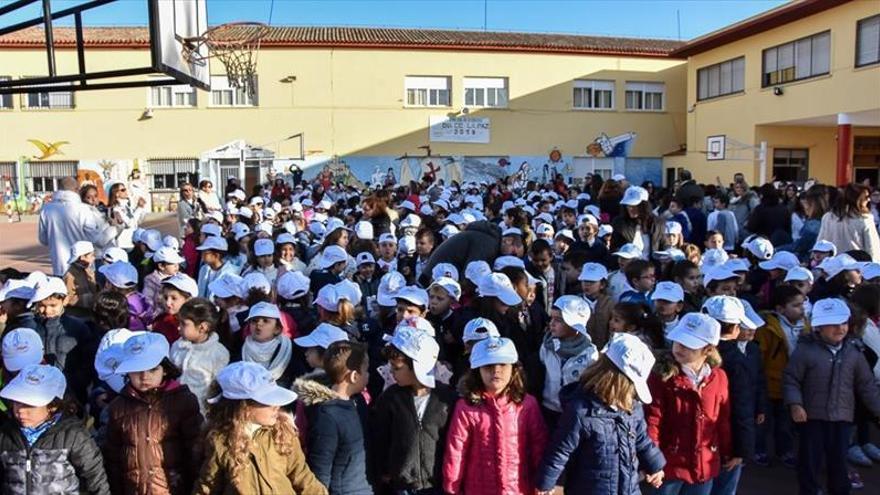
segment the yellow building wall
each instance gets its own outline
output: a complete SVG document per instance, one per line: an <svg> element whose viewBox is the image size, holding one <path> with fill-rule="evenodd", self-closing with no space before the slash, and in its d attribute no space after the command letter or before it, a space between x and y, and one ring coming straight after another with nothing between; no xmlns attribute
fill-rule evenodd
<svg viewBox="0 0 880 495"><path fill-rule="evenodd" d="M611 136L632 130L638 134L631 157L658 157L685 142L685 98L686 62L673 59L479 52L331 49L264 49L259 56L259 106L255 108L211 108L209 93L198 91L196 108L155 108L152 119L138 120L149 102L146 88L77 92L74 110L23 110L16 95L14 109L0 112L0 160L13 160L36 151L26 140L69 141L63 159L109 159L159 157L192 157L238 138L274 150L279 157L299 155L298 141L276 143L285 137L304 131L306 149L323 156L419 154L418 146L430 144L434 154L495 155L545 155L556 146L567 156L584 155L586 145L603 132ZM458 112L464 105L463 78L469 76L507 76L510 102L508 109L471 109L470 116L491 118L491 143L485 144L428 143L428 117ZM408 75L438 75L452 77L452 106L443 108L404 108L404 78ZM615 111L572 110L572 80L588 78L616 80ZM624 110L625 81L661 81L666 83L666 112L633 112ZM1 50L0 74L14 77L45 74L45 54L37 50ZM148 65L148 50L89 50L85 51L89 71ZM59 73L75 72L75 53L69 49L58 52ZM212 60L212 73L223 74L222 65ZM293 83L279 82L288 75L297 77Z"/></svg>
<svg viewBox="0 0 880 495"><path fill-rule="evenodd" d="M787 129L775 128L771 131L767 126L776 123L880 108L880 65L855 68L856 24L858 20L878 14L878 3L871 1L855 1L750 37L689 57L687 73L687 156L664 159L664 167L685 167L692 171L696 181L714 183L716 176L725 182L731 181L735 172L743 172L749 182L756 182L758 175L758 162L732 160L706 161L707 136L724 135L729 139L756 146L763 140L768 140L767 179L772 175L772 147L810 147L810 176L834 183L836 156L835 128L791 127ZM780 96L774 95L772 87L762 88L762 50L771 47L831 29L831 71L829 75L780 85L785 93ZM745 92L697 102L697 70L721 62L745 55ZM855 129L855 134L867 132L862 129Z"/></svg>

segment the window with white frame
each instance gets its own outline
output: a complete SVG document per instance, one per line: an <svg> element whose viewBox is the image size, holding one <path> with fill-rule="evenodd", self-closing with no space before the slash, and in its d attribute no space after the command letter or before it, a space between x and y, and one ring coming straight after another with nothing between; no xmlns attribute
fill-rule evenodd
<svg viewBox="0 0 880 495"><path fill-rule="evenodd" d="M697 90L698 100L703 100L744 91L745 57L741 57L698 69L697 74Z"/></svg>
<svg viewBox="0 0 880 495"><path fill-rule="evenodd" d="M626 110L661 111L665 109L665 83L659 82L626 82Z"/></svg>
<svg viewBox="0 0 880 495"><path fill-rule="evenodd" d="M166 159L149 159L148 162L152 185L153 189L178 189L185 181L195 185L198 181L198 159L192 158L168 158Z"/></svg>
<svg viewBox="0 0 880 495"><path fill-rule="evenodd" d="M871 17L857 21L856 67L859 67L880 62L880 14Z"/></svg>
<svg viewBox="0 0 880 495"><path fill-rule="evenodd" d="M149 92L149 107L192 107L196 106L196 92L194 87L186 85L171 85L167 86L156 86L148 88Z"/></svg>
<svg viewBox="0 0 880 495"><path fill-rule="evenodd" d="M12 102L12 95L8 94L3 94L5 95L0 95L0 109L10 109L13 107ZM0 81L7 81L11 80L11 76L0 76Z"/></svg>
<svg viewBox="0 0 880 495"><path fill-rule="evenodd" d="M830 73L830 30L788 43L763 50L763 69L762 86L765 87L809 78Z"/></svg>
<svg viewBox="0 0 880 495"><path fill-rule="evenodd" d="M26 93L22 95L22 103L25 108L38 109L74 109L74 93L70 91L63 92L52 92Z"/></svg>
<svg viewBox="0 0 880 495"><path fill-rule="evenodd" d="M508 105L508 91L507 78L501 77L465 77L463 81L464 87L464 106L471 107L485 107L506 108Z"/></svg>
<svg viewBox="0 0 880 495"><path fill-rule="evenodd" d="M614 109L614 81L594 80L575 80L573 86L573 108L578 109Z"/></svg>
<svg viewBox="0 0 880 495"><path fill-rule="evenodd" d="M211 105L216 107L229 106L240 106L245 107L258 105L258 80L256 75L243 87L239 88L235 88L230 85L226 76L211 76ZM251 96L249 90L250 84L255 88L254 95Z"/></svg>
<svg viewBox="0 0 880 495"><path fill-rule="evenodd" d="M451 78L447 76L405 76L406 106L419 107L446 107L451 106Z"/></svg>
<svg viewBox="0 0 880 495"><path fill-rule="evenodd" d="M5 187L5 181L9 180L11 183L13 188L17 187L16 162L10 161L0 161L0 187Z"/></svg>
<svg viewBox="0 0 880 495"><path fill-rule="evenodd" d="M78 162L74 161L56 161L52 162L29 163L30 180L33 192L51 192L58 189L60 181L66 177L76 177Z"/></svg>

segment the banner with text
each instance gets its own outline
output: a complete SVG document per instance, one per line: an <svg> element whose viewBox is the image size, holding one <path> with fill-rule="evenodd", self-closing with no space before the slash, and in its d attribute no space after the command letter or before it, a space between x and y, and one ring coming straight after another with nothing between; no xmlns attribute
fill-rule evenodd
<svg viewBox="0 0 880 495"><path fill-rule="evenodd" d="M431 116L429 124L429 141L436 142L476 143L487 144L490 142L490 118L484 118L454 117L441 116Z"/></svg>

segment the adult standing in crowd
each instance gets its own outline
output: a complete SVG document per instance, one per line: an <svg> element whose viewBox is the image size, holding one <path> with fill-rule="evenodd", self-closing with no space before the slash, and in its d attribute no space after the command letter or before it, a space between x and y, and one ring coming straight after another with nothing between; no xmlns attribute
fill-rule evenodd
<svg viewBox="0 0 880 495"><path fill-rule="evenodd" d="M92 207L83 203L77 191L77 181L70 176L61 180L59 190L54 193L51 201L41 209L38 230L39 242L49 248L51 262L54 276L61 276L65 273L73 244L79 241L91 241L98 249L108 245L116 235L116 230L94 214Z"/></svg>
<svg viewBox="0 0 880 495"><path fill-rule="evenodd" d="M869 254L874 261L880 261L880 239L869 208L869 188L859 184L848 184L832 209L822 217L818 238L832 242L841 253L853 250L862 250Z"/></svg>
<svg viewBox="0 0 880 495"><path fill-rule="evenodd" d="M177 210L177 214L179 229L179 235L181 239L184 237L187 223L191 218L201 219L203 215L202 206L196 197L193 185L187 181L182 184L180 190L180 195Z"/></svg>
<svg viewBox="0 0 880 495"><path fill-rule="evenodd" d="M652 213L647 191L639 186L632 186L626 190L620 204L626 208L612 221L613 232L611 242L611 250L616 250L625 244L630 243L638 247L641 251L644 258L648 258L653 251L659 250L663 239L664 225L657 216Z"/></svg>
<svg viewBox="0 0 880 495"><path fill-rule="evenodd" d="M683 169L679 173L680 184L675 194L676 200L677 198L684 209L690 207L696 203L702 203L704 196L704 191L702 187L693 180L691 172Z"/></svg>
<svg viewBox="0 0 880 495"><path fill-rule="evenodd" d="M365 198L362 205L364 220L368 221L372 224L374 237L378 239L381 234L389 233L393 234L391 217L388 212L388 208L387 199L379 196L378 194L374 194Z"/></svg>
<svg viewBox="0 0 880 495"><path fill-rule="evenodd" d="M118 228L119 232L116 238L116 245L121 248L129 250L134 247L132 240L133 233L138 228L146 213L144 209L146 201L143 197L139 198L136 207L132 208L129 199L128 189L125 183L117 182L111 186L109 193L108 206L108 219L110 224Z"/></svg>
<svg viewBox="0 0 880 495"><path fill-rule="evenodd" d="M761 186L760 191L760 204L752 212L749 218L747 226L750 233L759 235L770 240L773 245L777 246L791 242L791 214L787 207L781 203L779 193L773 184L768 183Z"/></svg>
<svg viewBox="0 0 880 495"><path fill-rule="evenodd" d="M220 199L215 192L212 181L206 179L199 182L199 190L197 194L198 201L200 202L205 213L209 213L215 211L221 211Z"/></svg>
<svg viewBox="0 0 880 495"><path fill-rule="evenodd" d="M737 243L747 237L749 233L747 227L751 213L760 203L758 196L749 187L744 179L735 176L730 195L729 208L733 213L737 221L739 237Z"/></svg>
<svg viewBox="0 0 880 495"><path fill-rule="evenodd" d="M804 192L800 200L803 204L804 218L803 223L797 236L792 232L793 237L797 237L796 241L788 245L782 246L778 249L794 252L801 260L808 260L812 248L817 240L823 217L828 210L828 201L826 196L824 187L815 187L815 186Z"/></svg>

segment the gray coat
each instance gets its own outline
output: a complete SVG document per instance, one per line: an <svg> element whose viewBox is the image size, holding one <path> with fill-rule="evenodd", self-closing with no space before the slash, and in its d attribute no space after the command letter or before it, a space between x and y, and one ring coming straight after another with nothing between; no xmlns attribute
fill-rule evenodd
<svg viewBox="0 0 880 495"><path fill-rule="evenodd" d="M806 411L807 419L816 420L853 422L856 393L862 402L873 415L880 416L880 387L876 382L870 368L855 339L847 338L843 341L840 349L835 353L821 339L817 333L800 336L797 347L790 359L783 376L783 398L786 405L801 405Z"/></svg>

